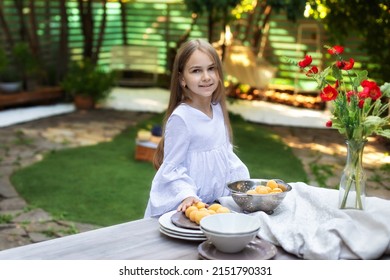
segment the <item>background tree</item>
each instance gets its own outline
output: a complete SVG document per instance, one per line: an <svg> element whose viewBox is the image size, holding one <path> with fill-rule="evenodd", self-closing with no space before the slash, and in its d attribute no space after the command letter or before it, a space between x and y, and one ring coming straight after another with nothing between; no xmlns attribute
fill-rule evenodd
<svg viewBox="0 0 390 280"><path fill-rule="evenodd" d="M225 27L231 17L231 10L239 4L242 0L217 0L219 1L211 0L184 0L187 7L190 11L196 14L203 15L201 14L207 13L208 37L208 41L212 43L214 36L213 31L216 23L222 21L222 25Z"/></svg>
<svg viewBox="0 0 390 280"><path fill-rule="evenodd" d="M59 4L60 16L61 17L60 24L60 30L59 47L57 59L58 64L57 62L56 81L57 81L61 80L63 76L64 76L67 68L67 64L69 57L69 48L68 44L69 40L68 35L69 37L68 15L66 5L66 0L60 0Z"/></svg>
<svg viewBox="0 0 390 280"><path fill-rule="evenodd" d="M14 69L8 73L14 77L21 76L23 83L23 88L26 90L31 90L35 88L34 84L39 80L46 79L45 64L41 56L39 38L37 34L37 26L35 10L36 3L32 0L13 0L12 3L16 11L18 24L19 28L17 33L12 33L10 27L5 18L3 6L0 6L0 23L6 39L6 44L2 47L6 52L11 63L9 70ZM28 8L28 14L24 14L25 8ZM32 80L36 80L33 83Z"/></svg>
<svg viewBox="0 0 390 280"><path fill-rule="evenodd" d="M285 11L289 20L295 21L297 17L302 16L305 6L306 0L230 0L220 0L216 1L210 0L184 0L188 9L194 13L201 15L207 12L208 26L208 39L210 43L220 34L214 34L214 30L221 30L215 27L216 23L221 23L223 31L230 22L236 27L235 35L238 39L238 34L244 34L244 37L240 39L249 43L256 54L258 53L266 31L269 27L269 22L272 11L278 12ZM243 21L241 17L243 13L249 13L249 16ZM222 59L224 56L225 45L222 44Z"/></svg>
<svg viewBox="0 0 390 280"><path fill-rule="evenodd" d="M123 45L128 45L127 27L127 14L126 9L125 0L120 0L119 2L120 6L121 16L122 34L122 37Z"/></svg>
<svg viewBox="0 0 390 280"><path fill-rule="evenodd" d="M106 9L107 0L102 0L101 2L103 11L99 29L98 37L95 44L94 34L95 22L93 12L93 1L88 1L78 0L78 7L80 15L81 26L82 30L84 44L83 47L83 58L91 60L95 65L99 58L100 49L103 41L106 23L107 7Z"/></svg>
<svg viewBox="0 0 390 280"><path fill-rule="evenodd" d="M303 12L306 4L306 0L259 0L255 1L251 0L241 0L239 4L231 11L235 19L233 22L234 28L234 37L237 38L243 42L248 43L252 48L253 52L257 55L261 50L260 50L268 33L270 20L272 13L276 13L285 12L288 20L295 22L299 17L303 17ZM249 14L245 20L242 17L244 13Z"/></svg>
<svg viewBox="0 0 390 280"><path fill-rule="evenodd" d="M373 68L367 66L370 70L370 76L375 79L383 81L390 81L389 77L390 69L390 0L372 0L368 1L352 0L308 0L311 7L309 11L310 16L323 23L332 42L343 44L349 35L355 34L364 40L359 48L367 50L370 60L370 64L376 64Z"/></svg>
<svg viewBox="0 0 390 280"><path fill-rule="evenodd" d="M4 41L8 42L10 48L12 48L14 44L14 40L8 24L6 20L5 19L4 10L2 5L0 5L0 22L1 28L5 35L6 40Z"/></svg>

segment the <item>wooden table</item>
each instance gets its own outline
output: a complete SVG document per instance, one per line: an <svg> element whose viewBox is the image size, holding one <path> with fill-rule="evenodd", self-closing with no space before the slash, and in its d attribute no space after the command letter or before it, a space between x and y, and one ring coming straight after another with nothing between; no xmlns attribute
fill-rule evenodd
<svg viewBox="0 0 390 280"><path fill-rule="evenodd" d="M125 223L68 236L51 240L0 251L0 260L194 260L199 259L197 248L201 242L197 241L189 241L173 238L166 236L159 231L159 223L157 219L149 218ZM280 260L286 260L297 259L297 257L286 252L282 248L278 247L278 252L273 259ZM385 255L381 259L390 259L390 255Z"/></svg>
<svg viewBox="0 0 390 280"><path fill-rule="evenodd" d="M0 251L0 259L5 260L12 260L16 259L23 260L153 260L194 260L198 259L197 246L201 243L198 241L189 241L172 238L166 236L159 231L159 224L157 219L149 218L125 223L68 236L51 240ZM297 259L295 257L278 248L278 252L274 259Z"/></svg>

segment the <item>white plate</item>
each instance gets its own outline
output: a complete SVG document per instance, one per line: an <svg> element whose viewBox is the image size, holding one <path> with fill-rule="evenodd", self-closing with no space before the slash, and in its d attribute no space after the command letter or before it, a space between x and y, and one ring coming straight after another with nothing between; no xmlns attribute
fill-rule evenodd
<svg viewBox="0 0 390 280"><path fill-rule="evenodd" d="M190 229L178 227L172 223L171 218L171 216L177 212L178 211L174 210L173 211L166 213L159 218L159 220L160 226L166 229L170 230L174 232L191 234L204 236L203 232L199 229L199 230Z"/></svg>
<svg viewBox="0 0 390 280"><path fill-rule="evenodd" d="M179 233L175 233L169 232L165 230L163 229L165 228L160 227L160 232L170 237L179 239L195 241L204 241L208 239L204 236L187 236Z"/></svg>
<svg viewBox="0 0 390 280"><path fill-rule="evenodd" d="M160 226L160 230L161 229L168 233L173 234L189 237L205 237L205 236L202 232L201 234L195 233L197 234L189 233L184 233L175 231L164 227Z"/></svg>

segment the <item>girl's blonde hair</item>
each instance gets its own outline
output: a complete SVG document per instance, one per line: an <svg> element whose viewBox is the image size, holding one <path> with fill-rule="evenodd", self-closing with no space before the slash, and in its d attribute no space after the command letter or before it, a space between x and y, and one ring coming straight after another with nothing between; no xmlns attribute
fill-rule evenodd
<svg viewBox="0 0 390 280"><path fill-rule="evenodd" d="M176 107L190 98L189 89L182 86L180 82L180 78L189 59L194 52L198 50L209 55L215 65L219 77L218 86L214 93L212 95L212 103L216 104L220 103L223 112L225 124L228 130L231 143L232 141L232 131L226 105L226 97L221 60L218 54L212 45L206 41L198 39L193 39L183 44L178 51L175 58L172 71L170 89L170 98L163 122L163 133L161 141L160 141L155 154L153 163L155 168L158 169L162 164L164 156L164 139L166 122Z"/></svg>

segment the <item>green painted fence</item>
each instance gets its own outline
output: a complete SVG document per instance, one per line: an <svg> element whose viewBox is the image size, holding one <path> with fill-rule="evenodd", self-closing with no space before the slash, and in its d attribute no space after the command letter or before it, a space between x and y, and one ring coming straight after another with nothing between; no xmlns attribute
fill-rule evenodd
<svg viewBox="0 0 390 280"><path fill-rule="evenodd" d="M271 18L270 27L263 53L263 58L277 68L275 76L270 82L275 86L294 87L303 91L312 91L316 87L305 75L298 73L298 69L285 61L284 56L299 61L307 52L313 55L314 63L325 66L326 60L325 53L322 46L327 43L327 36L322 27L315 20L301 19L294 23L287 20L285 14L273 14ZM159 50L158 57L159 73L165 73L169 70L168 53L170 47L174 47L179 38L190 28L191 16L182 1L144 1L140 0L126 2L127 21L126 26L129 45L138 45L157 46ZM60 14L59 1L51 0L35 0L34 5L38 29L36 33L39 38L41 50L50 69L55 72L56 64L59 55ZM119 2L108 2L107 6L108 10L106 29L99 59L100 65L109 65L111 48L116 45L123 45L120 6ZM67 6L69 29L69 47L72 61L82 58L83 39L79 19L79 13L76 1L66 1ZM3 10L4 18L8 24L16 41L20 40L20 22L14 4L14 0L0 0L0 6ZM365 53L358 51L359 38L353 36L348 42L346 52L357 60L367 62ZM207 38L207 21L205 15L199 17L190 35L191 39L198 37ZM94 1L95 39L99 31L100 22L102 17L102 6L101 1ZM30 28L30 12L29 1L22 1L24 5L23 13L26 24ZM215 42L218 38L221 28L218 24L215 28ZM0 43L5 45L5 35L0 33ZM231 28L234 30L234 23Z"/></svg>

